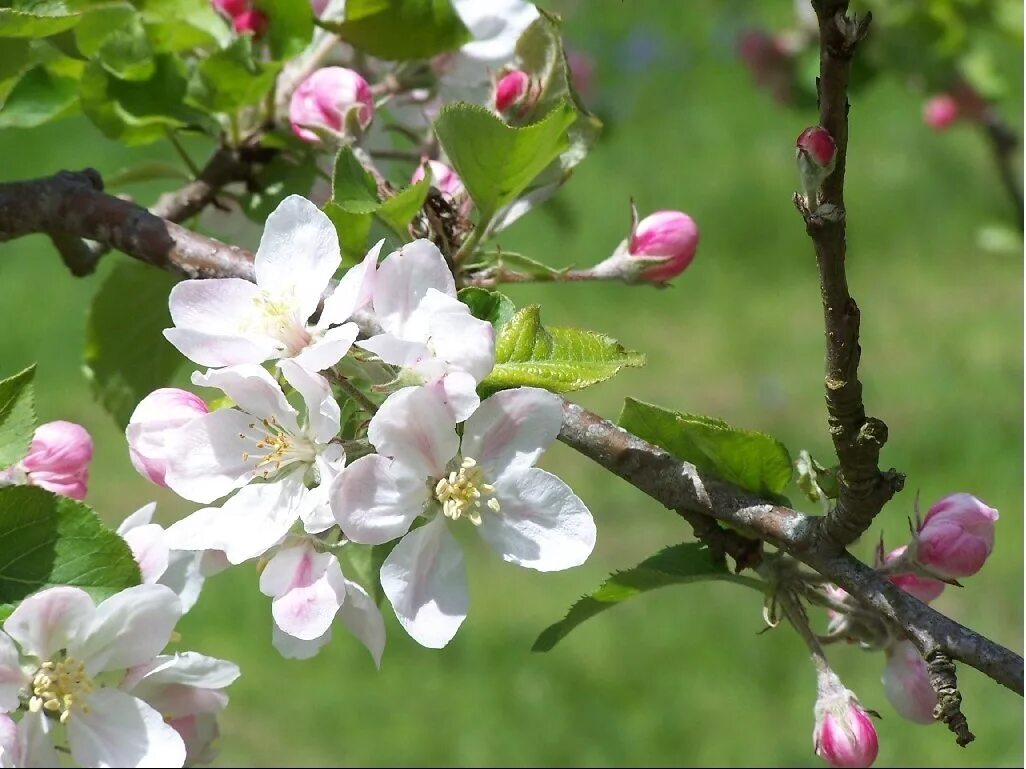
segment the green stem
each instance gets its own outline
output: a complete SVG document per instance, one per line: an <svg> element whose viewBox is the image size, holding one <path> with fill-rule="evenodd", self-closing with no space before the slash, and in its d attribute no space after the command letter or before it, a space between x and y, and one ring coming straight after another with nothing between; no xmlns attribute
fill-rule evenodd
<svg viewBox="0 0 1026 769"><path fill-rule="evenodd" d="M199 168L192 160L172 129L167 129L166 134L168 139L185 165L187 166L193 178L198 177L201 172Z"/></svg>

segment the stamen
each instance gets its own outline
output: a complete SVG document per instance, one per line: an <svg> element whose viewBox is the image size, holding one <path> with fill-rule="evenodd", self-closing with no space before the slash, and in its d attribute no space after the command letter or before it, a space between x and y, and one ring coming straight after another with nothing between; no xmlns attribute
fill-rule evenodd
<svg viewBox="0 0 1026 769"><path fill-rule="evenodd" d="M72 657L68 657L56 663L49 661L42 664L32 680L32 695L29 701L29 711L37 713L43 710L60 714L59 719L62 724L67 722L73 710L77 709L84 714L89 712L87 701L88 695L92 693L95 687L93 680L87 673L83 663Z"/></svg>
<svg viewBox="0 0 1026 769"><path fill-rule="evenodd" d="M441 503L443 514L454 521L464 517L475 526L481 526L482 501L494 512L499 512L500 508L499 500L493 496L495 489L494 485L485 482L483 470L478 465L477 461L469 456L461 460L459 471L451 471L446 478L439 479L434 488L436 499Z"/></svg>

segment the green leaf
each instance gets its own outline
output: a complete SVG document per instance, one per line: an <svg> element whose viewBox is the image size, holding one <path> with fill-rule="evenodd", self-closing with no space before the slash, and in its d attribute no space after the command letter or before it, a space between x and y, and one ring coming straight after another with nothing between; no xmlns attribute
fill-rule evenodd
<svg viewBox="0 0 1026 769"><path fill-rule="evenodd" d="M109 190L135 183L144 182L160 179L169 179L178 182L188 182L192 176L178 166L171 163L156 161L149 161L125 168L104 177L104 187Z"/></svg>
<svg viewBox="0 0 1026 769"><path fill-rule="evenodd" d="M608 379L625 366L634 367L644 365L644 355L626 349L614 339L599 333L569 328L544 328L541 323L539 306L533 305L520 310L499 329L496 341L496 365L479 387L483 394L520 386L536 386L558 393L571 392Z"/></svg>
<svg viewBox="0 0 1026 769"><path fill-rule="evenodd" d="M94 511L81 502L30 486L0 487L0 602L16 602L43 588L59 585L70 585L85 589L96 600L101 600L125 588L140 584L141 576L130 549L122 538L102 524Z"/></svg>
<svg viewBox="0 0 1026 769"><path fill-rule="evenodd" d="M36 59L31 41L27 39L7 39L0 47L0 109L2 109L8 96L20 80L36 63Z"/></svg>
<svg viewBox="0 0 1026 769"><path fill-rule="evenodd" d="M421 210L430 190L431 184L430 176L428 175L419 181L399 191L382 202L377 213L378 218L382 221L394 232L405 241L409 241L408 227L413 219Z"/></svg>
<svg viewBox="0 0 1026 769"><path fill-rule="evenodd" d="M341 250L346 262L354 262L360 260L366 253L368 240L373 222L373 215L364 213L351 213L332 201L328 201L323 210L335 226L339 239Z"/></svg>
<svg viewBox="0 0 1026 769"><path fill-rule="evenodd" d="M167 128L201 122L203 115L184 103L187 85L183 64L173 56L161 55L154 59L155 67L152 77L139 81L120 80L110 75L98 61L90 61L78 89L82 108L88 118L107 136L130 146L149 143L165 137Z"/></svg>
<svg viewBox="0 0 1026 769"><path fill-rule="evenodd" d="M0 8L0 38L9 37L25 37L36 38L50 36L72 28L82 19L86 4L81 2L63 2L59 0L16 0L11 8Z"/></svg>
<svg viewBox="0 0 1026 769"><path fill-rule="evenodd" d="M516 309L512 301L502 293L477 287L465 287L458 292L458 299L466 304L474 317L487 321L498 331L510 321L516 313Z"/></svg>
<svg viewBox="0 0 1026 769"><path fill-rule="evenodd" d="M332 180L332 202L346 212L357 214L370 214L378 210L377 184L373 176L365 169L349 146L342 146L336 157Z"/></svg>
<svg viewBox="0 0 1026 769"><path fill-rule="evenodd" d="M13 88L0 111L0 128L32 128L68 115L74 110L78 96L78 82L73 79L51 75L44 66L38 66L24 75Z"/></svg>
<svg viewBox="0 0 1026 769"><path fill-rule="evenodd" d="M273 87L281 66L278 62L262 63L254 59L251 36L245 35L238 38L228 47L212 54L199 62L189 79L187 94L187 101L197 107L211 112L228 113L261 101Z"/></svg>
<svg viewBox="0 0 1026 769"><path fill-rule="evenodd" d="M150 44L146 30L139 16L133 14L104 39L98 51L98 58L103 67L114 77L124 80L147 80L153 76L155 67L153 59L154 52Z"/></svg>
<svg viewBox="0 0 1026 769"><path fill-rule="evenodd" d="M640 437L657 445L683 461L691 462L699 469L757 494L780 495L793 477L791 458L785 446L773 437L762 433L732 427L719 419L671 411L633 399L627 398L620 416L619 425Z"/></svg>
<svg viewBox="0 0 1026 769"><path fill-rule="evenodd" d="M354 575L357 581L365 588L376 604L381 604L385 597L380 584L379 573L383 563L399 540L377 545L363 545L355 543L349 543L341 551L347 567L346 572Z"/></svg>
<svg viewBox="0 0 1026 769"><path fill-rule="evenodd" d="M85 360L86 374L90 378L94 394L121 427L126 426L133 410L140 400L153 390L168 385L183 360L179 353L162 339L162 331L172 325L168 308L168 294L175 281L173 276L154 270L135 260L125 260L118 263L94 297L87 324Z"/></svg>
<svg viewBox="0 0 1026 769"><path fill-rule="evenodd" d="M36 425L33 382L35 371L35 364L18 373L0 381L0 470L4 469L23 458L27 454Z"/></svg>
<svg viewBox="0 0 1026 769"><path fill-rule="evenodd" d="M714 560L705 545L697 543L685 543L666 548L631 569L613 574L593 593L578 600L570 609L564 619L546 628L539 636L532 648L533 651L549 651L565 636L584 621L609 608L636 596L661 587L713 580L727 581L764 591L766 587L759 580L732 574L721 561Z"/></svg>
<svg viewBox="0 0 1026 769"><path fill-rule="evenodd" d="M314 17L309 2L299 2L295 0L255 0L255 6L268 15L268 39L272 54L276 59L281 60L293 57L300 53L310 44L314 29Z"/></svg>
<svg viewBox="0 0 1026 769"><path fill-rule="evenodd" d="M307 154L296 157L282 153L278 153L257 172L254 187L256 191L247 196L242 202L243 209L247 216L262 225L270 214L284 198L293 193L308 196L317 178L316 165L313 157Z"/></svg>
<svg viewBox="0 0 1026 769"><path fill-rule="evenodd" d="M434 130L446 153L479 210L483 221L490 219L499 208L513 201L555 160L569 147L568 128L576 118L575 109L563 100L542 121L520 128L511 127L483 107L463 103L447 104L434 124Z"/></svg>
<svg viewBox="0 0 1026 769"><path fill-rule="evenodd" d="M437 54L456 49L471 39L470 34L453 7L451 0L346 0L345 19L340 23L322 22L321 26L332 31L361 51L384 59L399 60L430 58Z"/></svg>
<svg viewBox="0 0 1026 769"><path fill-rule="evenodd" d="M215 11L210 0L133 0L140 13L153 48L159 53L176 53L199 48L222 48L230 44L234 36L225 19Z"/></svg>

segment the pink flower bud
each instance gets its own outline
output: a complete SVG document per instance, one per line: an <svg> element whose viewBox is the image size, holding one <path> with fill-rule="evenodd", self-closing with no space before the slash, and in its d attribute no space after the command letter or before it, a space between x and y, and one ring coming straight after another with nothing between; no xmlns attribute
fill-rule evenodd
<svg viewBox="0 0 1026 769"><path fill-rule="evenodd" d="M888 576L889 581L926 604L935 599L944 591L945 584L939 580L911 573L897 573ZM902 546L888 554L884 560L884 565L890 565L903 558L907 550L907 546Z"/></svg>
<svg viewBox="0 0 1026 769"><path fill-rule="evenodd" d="M906 640L898 642L887 650L887 663L882 676L882 680L887 698L899 715L915 723L926 724L934 723L933 711L937 704L937 698L930 681L926 663L912 643Z"/></svg>
<svg viewBox="0 0 1026 769"><path fill-rule="evenodd" d="M943 131L960 118L960 109L958 101L950 94L945 93L933 96L926 102L923 112L923 121L931 128L937 131Z"/></svg>
<svg viewBox="0 0 1026 769"><path fill-rule="evenodd" d="M836 145L831 135L823 128L819 126L812 126L804 130L799 136L796 143L798 153L807 155L812 162L820 169L833 169L836 156Z"/></svg>
<svg viewBox="0 0 1026 769"><path fill-rule="evenodd" d="M493 102L497 112L504 114L518 108L526 107L531 88L530 78L527 73L521 70L512 70L503 75L496 83Z"/></svg>
<svg viewBox="0 0 1026 769"><path fill-rule="evenodd" d="M289 113L290 120L294 134L309 142L318 142L321 138L308 127L316 127L344 135L354 130L365 131L374 117L374 99L368 82L354 70L333 66L317 70L301 83L292 96Z"/></svg>
<svg viewBox="0 0 1026 769"><path fill-rule="evenodd" d="M869 767L877 757L879 747L877 733L868 714L862 707L853 693L845 687L833 671L820 672L818 698L814 710L816 721L813 737L814 748L817 755L831 765L837 767Z"/></svg>
<svg viewBox="0 0 1026 769"><path fill-rule="evenodd" d="M189 392L174 388L162 388L151 393L139 403L131 416L126 432L132 464L140 474L155 484L166 487L165 478L169 444L178 430L198 417L209 412L207 404L199 397Z"/></svg>
<svg viewBox="0 0 1026 769"><path fill-rule="evenodd" d="M19 464L27 474L29 483L75 499L83 499L86 495L88 479L88 466L93 456L93 442L88 432L80 424L64 421L56 421L40 425L35 431L28 454Z"/></svg>
<svg viewBox="0 0 1026 769"><path fill-rule="evenodd" d="M262 11L255 9L248 9L232 17L233 26L235 31L240 34L247 33L251 33L256 37L261 37L267 29L269 22L268 18Z"/></svg>
<svg viewBox="0 0 1026 769"><path fill-rule="evenodd" d="M446 164L436 160L425 161L430 168L432 177L432 185L442 193L454 199L465 194L465 188L461 179L455 171ZM411 178L411 183L417 183L425 177L424 163L421 163L414 172Z"/></svg>
<svg viewBox="0 0 1026 769"><path fill-rule="evenodd" d="M250 9L250 0L211 0L212 6L218 11L227 17L232 18L244 13Z"/></svg>
<svg viewBox="0 0 1026 769"><path fill-rule="evenodd" d="M958 493L943 498L931 507L916 536L915 554L917 561L941 576L953 578L972 576L980 570L993 548L995 523L999 516L998 512L970 494Z"/></svg>
<svg viewBox="0 0 1026 769"><path fill-rule="evenodd" d="M699 243L699 231L695 222L687 215L679 211L664 210L655 212L641 220L634 229L629 239L627 249L628 257L664 257L668 260L639 272L638 279L653 282L665 282L682 273L693 261Z"/></svg>

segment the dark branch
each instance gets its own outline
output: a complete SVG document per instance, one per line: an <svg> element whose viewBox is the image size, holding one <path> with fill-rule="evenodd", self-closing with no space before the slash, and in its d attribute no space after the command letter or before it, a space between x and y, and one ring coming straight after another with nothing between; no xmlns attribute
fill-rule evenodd
<svg viewBox="0 0 1026 769"><path fill-rule="evenodd" d="M1013 157L1019 145L1019 138L1011 128L1004 122L992 107L984 112L981 119L1003 187L1016 210L1018 228L1022 231L1024 227L1024 200L1018 177L1013 168Z"/></svg>
<svg viewBox="0 0 1026 769"><path fill-rule="evenodd" d="M1023 661L1017 654L945 617L891 584L884 576L845 552L825 545L817 536L819 519L807 516L700 473L697 469L575 404L565 403L561 440L692 522L720 548L744 567L758 555L758 541L765 541L788 552L900 627L927 659L938 651L968 664L1021 695L1023 691ZM119 249L137 259L181 275L197 277L236 277L253 281L253 254L225 245L163 220L137 205L103 194L100 178L93 170L76 173L64 172L48 178L0 185L0 242L32 233L65 233ZM730 524L732 528L709 528L708 518Z"/></svg>
<svg viewBox="0 0 1026 769"><path fill-rule="evenodd" d="M848 134L848 105L847 94L852 54L868 31L869 15L858 21L846 17L848 0L814 0L820 31L820 60L819 97L820 125L830 133L836 145L836 168L823 184L818 210L814 199L802 210L815 250L819 270L826 336L826 398L829 430L839 462L839 498L820 528L820 536L826 544L840 551L867 530L880 510L903 485L903 476L895 471L881 472L878 466L880 452L887 439L887 426L880 420L866 415L858 373L860 311L849 291L845 269L846 247L844 198L843 193ZM830 211L829 216L816 213Z"/></svg>

